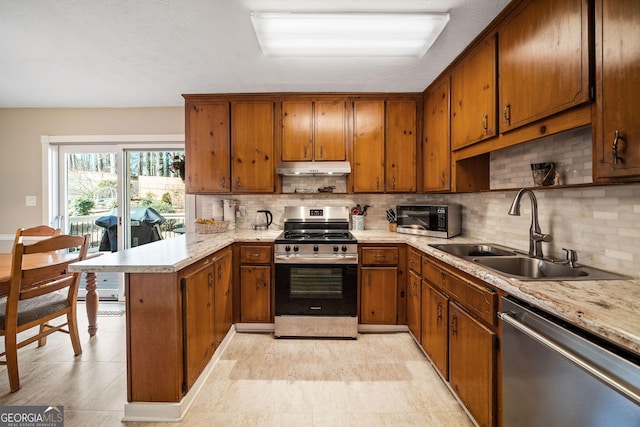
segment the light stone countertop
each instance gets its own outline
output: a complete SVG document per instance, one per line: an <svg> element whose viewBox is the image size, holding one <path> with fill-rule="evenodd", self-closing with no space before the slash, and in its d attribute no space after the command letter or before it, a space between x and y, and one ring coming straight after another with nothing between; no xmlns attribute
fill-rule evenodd
<svg viewBox="0 0 640 427"><path fill-rule="evenodd" d="M507 278L472 262L450 255L429 246L434 243L450 243L479 242L472 239L458 237L448 240L395 233L384 230L368 230L364 231L352 231L359 243L405 243L488 283L492 286L616 344L640 356L640 280L570 281L523 281ZM206 256L235 242L272 242L282 231L277 229L267 231L237 230L216 234L200 234L188 233L182 236L137 247L121 252L110 253L71 265L71 271L144 273L159 272L175 272Z"/></svg>

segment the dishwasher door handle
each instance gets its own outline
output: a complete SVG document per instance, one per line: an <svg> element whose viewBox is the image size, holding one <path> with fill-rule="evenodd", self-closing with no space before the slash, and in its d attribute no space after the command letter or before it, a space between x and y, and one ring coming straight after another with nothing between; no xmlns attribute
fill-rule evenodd
<svg viewBox="0 0 640 427"><path fill-rule="evenodd" d="M585 371L602 382L626 397L636 404L640 404L640 395L639 395L614 379L610 377L584 359L560 346L526 325L514 318L507 312L499 312L498 316L501 320L523 333L534 339L543 345L557 353L572 363Z"/></svg>

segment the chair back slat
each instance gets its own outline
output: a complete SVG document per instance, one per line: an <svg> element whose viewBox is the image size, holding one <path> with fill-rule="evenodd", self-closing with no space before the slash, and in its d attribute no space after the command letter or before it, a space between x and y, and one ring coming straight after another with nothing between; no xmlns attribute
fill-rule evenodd
<svg viewBox="0 0 640 427"><path fill-rule="evenodd" d="M79 236L59 235L27 245L20 243L14 245L12 264L12 276L9 297L17 293L17 299L31 298L49 292L67 287L77 287L80 277L80 273L73 273L68 271L68 265L86 258L89 235ZM24 256L43 253L49 260L45 259L43 264L37 267L29 268L23 268ZM78 251L69 254L65 252L70 249Z"/></svg>
<svg viewBox="0 0 640 427"><path fill-rule="evenodd" d="M57 236L61 234L61 228L53 228L46 225L40 225L35 227L27 228L18 228L15 235L14 244L18 243L23 242L22 237L52 237Z"/></svg>
<svg viewBox="0 0 640 427"><path fill-rule="evenodd" d="M19 298L21 300L25 300L63 289L72 286L76 286L72 283L80 278L78 277L80 276L72 274L52 281L41 282L38 286L30 287L31 288L22 286Z"/></svg>

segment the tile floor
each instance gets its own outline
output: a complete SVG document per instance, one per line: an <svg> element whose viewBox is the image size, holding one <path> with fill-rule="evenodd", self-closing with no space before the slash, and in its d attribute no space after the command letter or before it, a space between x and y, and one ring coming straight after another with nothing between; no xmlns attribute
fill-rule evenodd
<svg viewBox="0 0 640 427"><path fill-rule="evenodd" d="M39 349L31 345L19 352L22 389L13 394L9 393L5 367L0 367L0 405L38 405L63 404L65 409L65 426L144 427L200 426L472 426L459 404L444 385L408 333L380 334L361 334L357 340L274 339L272 335L239 333L232 339L182 423L121 423L126 396L125 317L99 317L99 334L91 340L86 332L86 316L79 317L83 354L74 359L68 337L62 334L54 334L45 348Z"/></svg>

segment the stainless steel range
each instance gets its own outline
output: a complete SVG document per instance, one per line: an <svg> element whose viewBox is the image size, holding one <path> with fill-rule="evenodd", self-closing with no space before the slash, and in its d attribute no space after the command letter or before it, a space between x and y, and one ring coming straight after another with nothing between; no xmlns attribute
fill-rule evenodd
<svg viewBox="0 0 640 427"><path fill-rule="evenodd" d="M358 323L357 316L357 274L358 260L357 241L349 231L349 209L345 207L286 207L284 211L284 231L275 241L274 261L275 265L275 337L334 337L357 338Z"/></svg>

